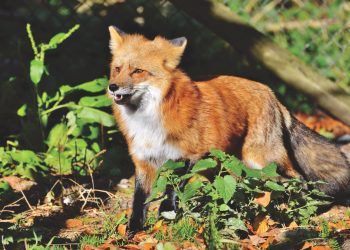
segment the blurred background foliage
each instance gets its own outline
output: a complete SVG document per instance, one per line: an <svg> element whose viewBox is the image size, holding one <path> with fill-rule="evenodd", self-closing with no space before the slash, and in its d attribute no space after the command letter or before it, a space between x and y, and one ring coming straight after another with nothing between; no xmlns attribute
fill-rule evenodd
<svg viewBox="0 0 350 250"><path fill-rule="evenodd" d="M211 75L225 74L242 76L265 83L274 89L280 100L292 110L312 112L313 104L308 98L288 87L279 79L246 56L234 50L223 40L175 7L168 0L65 0L3 0L0 5L0 37L2 41L0 52L0 142L2 159L0 167L3 175L18 174L25 177L39 178L31 172L52 172L56 174L70 174L87 175L92 170L98 168L99 173L106 174L116 181L123 176L131 176L132 169L124 141L110 120L111 109L108 100L104 99L104 87L108 81L110 55L108 45L108 25L115 25L128 33L141 33L150 38L159 35L169 38L187 36L188 46L180 66L195 80ZM226 5L244 20L271 37L274 41L317 69L324 75L346 90L349 88L350 70L350 5L347 1L291 0L272 0L268 1L246 0L217 0ZM60 32L66 32L76 24L80 24L80 28L54 50L48 51L45 57L45 72L38 86L34 88L30 78L29 65L34 56L25 28L27 23L31 24L34 37L37 42L49 42L54 35ZM53 107L56 100L44 105L39 105L37 96L48 101L61 97L65 107L55 110L47 117L37 115ZM81 88L85 82L100 83L101 88L91 91ZM17 111L26 104L26 115L19 116ZM40 168L28 173L24 170L34 165ZM38 158L30 157L34 151Z"/></svg>

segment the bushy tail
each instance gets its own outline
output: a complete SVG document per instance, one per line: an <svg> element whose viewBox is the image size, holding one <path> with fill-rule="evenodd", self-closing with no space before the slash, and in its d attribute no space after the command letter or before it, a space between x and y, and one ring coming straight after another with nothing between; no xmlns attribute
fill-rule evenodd
<svg viewBox="0 0 350 250"><path fill-rule="evenodd" d="M320 185L320 189L326 193L339 199L350 199L350 153L342 146L331 142L311 130L294 118L292 118L292 122L288 129L289 133L289 138L293 154L292 157L305 179L314 181L319 180L327 182L327 184Z"/></svg>

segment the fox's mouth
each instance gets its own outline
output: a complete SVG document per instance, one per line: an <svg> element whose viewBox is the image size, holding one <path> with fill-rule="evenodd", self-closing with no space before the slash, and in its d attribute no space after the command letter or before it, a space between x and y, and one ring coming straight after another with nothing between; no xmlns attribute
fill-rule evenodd
<svg viewBox="0 0 350 250"><path fill-rule="evenodd" d="M115 95L114 96L114 101L118 104L123 104L127 103L130 99L132 95L133 94L117 94Z"/></svg>

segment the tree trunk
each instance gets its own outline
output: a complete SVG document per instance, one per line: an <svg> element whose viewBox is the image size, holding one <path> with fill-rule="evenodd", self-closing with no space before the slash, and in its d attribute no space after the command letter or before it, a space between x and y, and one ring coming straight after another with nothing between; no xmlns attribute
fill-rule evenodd
<svg viewBox="0 0 350 250"><path fill-rule="evenodd" d="M187 14L196 19L228 42L237 50L250 56L276 75L287 84L312 97L316 102L320 106L350 126L350 95L340 88L333 82L316 72L316 70L308 66L303 62L288 51L278 46L268 37L247 24L243 23L230 9L214 0L170 0L176 7L186 12Z"/></svg>

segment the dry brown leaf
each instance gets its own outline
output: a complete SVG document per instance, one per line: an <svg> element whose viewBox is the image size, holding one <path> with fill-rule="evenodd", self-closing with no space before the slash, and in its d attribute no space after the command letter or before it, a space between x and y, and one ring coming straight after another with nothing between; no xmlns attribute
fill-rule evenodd
<svg viewBox="0 0 350 250"><path fill-rule="evenodd" d="M262 249L267 249L270 245L271 244L272 244L275 238L274 236L269 236L266 240L261 246Z"/></svg>
<svg viewBox="0 0 350 250"><path fill-rule="evenodd" d="M156 243L144 243L140 244L142 250L151 250L155 249Z"/></svg>
<svg viewBox="0 0 350 250"><path fill-rule="evenodd" d="M255 250L257 249L253 244L252 246L252 242L248 239L243 239L245 240L241 240L240 242L244 250Z"/></svg>
<svg viewBox="0 0 350 250"><path fill-rule="evenodd" d="M152 231L155 232L159 231L159 230L162 226L163 220L160 220L156 222L153 227Z"/></svg>
<svg viewBox="0 0 350 250"><path fill-rule="evenodd" d="M130 244L123 246L125 249L136 250L141 250L143 249L139 246L134 244Z"/></svg>
<svg viewBox="0 0 350 250"><path fill-rule="evenodd" d="M264 192L263 194L255 198L254 202L264 207L268 206L269 202L270 204L271 196L271 192Z"/></svg>
<svg viewBox="0 0 350 250"><path fill-rule="evenodd" d="M249 238L251 242L254 246L258 246L260 244L264 243L266 240L263 238L256 235L249 235Z"/></svg>
<svg viewBox="0 0 350 250"><path fill-rule="evenodd" d="M206 226L203 225L199 227L201 228L198 229L198 234L202 234L204 231L204 227Z"/></svg>
<svg viewBox="0 0 350 250"><path fill-rule="evenodd" d="M138 242L142 242L146 240L148 236L148 235L145 231L141 231L137 233L136 233L134 237L133 236L133 241Z"/></svg>
<svg viewBox="0 0 350 250"><path fill-rule="evenodd" d="M69 228L74 228L81 227L83 224L82 220L76 219L67 219L65 222L65 224L66 228L71 229Z"/></svg>
<svg viewBox="0 0 350 250"><path fill-rule="evenodd" d="M100 250L100 248L89 245L84 245L82 248L82 250Z"/></svg>
<svg viewBox="0 0 350 250"><path fill-rule="evenodd" d="M32 186L37 185L37 183L33 181L17 177L18 176L6 176L1 178L0 177L0 181L6 181L10 185L13 190L18 191L24 191L29 190Z"/></svg>
<svg viewBox="0 0 350 250"><path fill-rule="evenodd" d="M126 225L122 224L119 224L117 228L117 232L123 237L127 236L126 235Z"/></svg>
<svg viewBox="0 0 350 250"><path fill-rule="evenodd" d="M268 218L266 216L262 215L258 215L255 219L253 224L253 228L254 228L256 234L259 236L263 235L269 228L268 222Z"/></svg>
<svg viewBox="0 0 350 250"><path fill-rule="evenodd" d="M294 221L293 221L289 224L288 228L290 229L294 229L299 227L297 223Z"/></svg>
<svg viewBox="0 0 350 250"><path fill-rule="evenodd" d="M332 250L332 248L328 246L315 246L311 247L311 250Z"/></svg>
<svg viewBox="0 0 350 250"><path fill-rule="evenodd" d="M313 245L309 242L306 241L302 247L301 250L305 250L311 248Z"/></svg>
<svg viewBox="0 0 350 250"><path fill-rule="evenodd" d="M336 120L322 112L318 112L317 114L313 115L308 115L301 113L294 114L296 118L303 123L308 127L318 132L322 130L328 131L333 133L336 137L338 137L345 134L350 134L350 127L343 123L337 120Z"/></svg>

